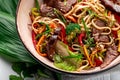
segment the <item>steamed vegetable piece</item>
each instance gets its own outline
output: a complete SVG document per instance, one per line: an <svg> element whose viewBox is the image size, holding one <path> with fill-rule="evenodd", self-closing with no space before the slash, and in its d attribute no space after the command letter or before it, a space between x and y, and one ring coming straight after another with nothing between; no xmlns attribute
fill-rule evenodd
<svg viewBox="0 0 120 80"><path fill-rule="evenodd" d="M81 59L82 61L83 55L81 53L77 53L76 51L76 53L69 50L68 46L62 42L61 41L57 41L56 46L56 52L61 58L65 60L65 62L64 61L61 63L59 64L65 64L66 62L66 66L67 64L72 65L76 68L78 68L80 65ZM56 61L55 60L55 62L56 62Z"/></svg>

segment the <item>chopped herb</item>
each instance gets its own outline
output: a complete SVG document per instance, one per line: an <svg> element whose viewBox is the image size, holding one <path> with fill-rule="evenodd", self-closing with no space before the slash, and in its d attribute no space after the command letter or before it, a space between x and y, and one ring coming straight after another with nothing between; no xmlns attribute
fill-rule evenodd
<svg viewBox="0 0 120 80"><path fill-rule="evenodd" d="M82 17L82 22L84 26L87 38L85 41L85 44L91 47L95 46L93 37L91 37L91 32L89 28L87 28L87 25L86 25L84 20L83 19Z"/></svg>
<svg viewBox="0 0 120 80"><path fill-rule="evenodd" d="M85 31L87 35L88 38L90 34L88 33L90 33L90 29L86 27L88 26L86 25L84 19L82 17L82 22L84 26Z"/></svg>

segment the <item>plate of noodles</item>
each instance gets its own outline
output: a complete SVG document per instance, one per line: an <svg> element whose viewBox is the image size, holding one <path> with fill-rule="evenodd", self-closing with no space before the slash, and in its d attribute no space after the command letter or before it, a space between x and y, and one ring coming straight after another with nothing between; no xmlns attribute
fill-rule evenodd
<svg viewBox="0 0 120 80"><path fill-rule="evenodd" d="M52 70L59 72L69 73L74 74L87 74L94 73L106 70L120 63L120 18L116 12L110 10L103 5L102 0L29 0L20 0L19 3L17 13L16 23L17 25L17 29L21 39L26 48L35 59L41 64Z"/></svg>

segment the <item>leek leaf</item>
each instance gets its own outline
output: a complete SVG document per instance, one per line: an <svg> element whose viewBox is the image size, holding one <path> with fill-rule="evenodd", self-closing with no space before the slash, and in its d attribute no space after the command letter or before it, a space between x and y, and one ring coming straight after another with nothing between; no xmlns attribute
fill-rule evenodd
<svg viewBox="0 0 120 80"><path fill-rule="evenodd" d="M24 47L22 43L19 38L16 27L15 22L15 17L17 4L18 0L9 0L9 3L8 0L0 0L0 56L1 56L7 59L12 62L23 62L36 63L36 62L29 54L29 53Z"/></svg>

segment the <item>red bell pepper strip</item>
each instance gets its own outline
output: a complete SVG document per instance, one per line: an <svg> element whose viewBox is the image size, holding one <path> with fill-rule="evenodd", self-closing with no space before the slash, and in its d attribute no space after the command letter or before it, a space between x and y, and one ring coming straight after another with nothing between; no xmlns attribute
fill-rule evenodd
<svg viewBox="0 0 120 80"><path fill-rule="evenodd" d="M116 13L114 13L114 16L117 22L120 24L120 16ZM117 33L117 31L112 31L113 36L114 38L118 38Z"/></svg>
<svg viewBox="0 0 120 80"><path fill-rule="evenodd" d="M78 41L80 45L81 46L85 45L83 43L83 38L85 38L86 34L82 32L82 34L81 32L79 36L78 37Z"/></svg>
<svg viewBox="0 0 120 80"><path fill-rule="evenodd" d="M61 28L61 34L60 32L61 39L65 44L69 44L68 43L66 39L66 31L64 27L65 26L60 26ZM69 49L69 50L74 51L70 46Z"/></svg>
<svg viewBox="0 0 120 80"><path fill-rule="evenodd" d="M120 25L120 16L116 13L114 13L115 18Z"/></svg>
<svg viewBox="0 0 120 80"><path fill-rule="evenodd" d="M33 30L32 32L32 39L34 47L36 48L36 43L37 43L35 38L36 36L35 32Z"/></svg>
<svg viewBox="0 0 120 80"><path fill-rule="evenodd" d="M103 62L98 58L93 59L95 60L96 67L101 65Z"/></svg>
<svg viewBox="0 0 120 80"><path fill-rule="evenodd" d="M113 38L114 36L115 39L119 37L118 36L117 31L113 31L112 29Z"/></svg>
<svg viewBox="0 0 120 80"><path fill-rule="evenodd" d="M60 35L62 40L65 44L69 44L68 43L66 40L66 31L64 27L65 26L59 26L61 27L61 31Z"/></svg>

